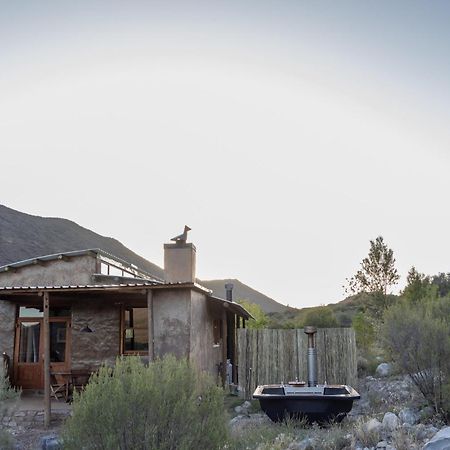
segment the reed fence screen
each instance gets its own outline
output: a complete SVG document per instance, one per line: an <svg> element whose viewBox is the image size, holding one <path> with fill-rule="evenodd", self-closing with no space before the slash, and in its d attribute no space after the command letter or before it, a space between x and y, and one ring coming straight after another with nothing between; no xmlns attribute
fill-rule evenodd
<svg viewBox="0 0 450 450"><path fill-rule="evenodd" d="M238 384L244 392L245 398L250 398L257 385L277 383L298 380L307 382L307 336L302 329L237 329L238 347ZM356 347L355 334L353 328L318 329L316 340L318 375L318 383L355 385L357 376Z"/></svg>

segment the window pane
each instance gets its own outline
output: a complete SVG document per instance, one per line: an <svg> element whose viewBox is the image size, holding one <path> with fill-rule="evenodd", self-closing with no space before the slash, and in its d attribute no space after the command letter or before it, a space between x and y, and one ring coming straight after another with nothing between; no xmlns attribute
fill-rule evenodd
<svg viewBox="0 0 450 450"><path fill-rule="evenodd" d="M148 312L147 308L127 308L125 311L125 324L124 351L148 351Z"/></svg>
<svg viewBox="0 0 450 450"><path fill-rule="evenodd" d="M43 311L37 308L25 307L20 307L19 312L19 317L22 318L26 318L43 317Z"/></svg>
<svg viewBox="0 0 450 450"><path fill-rule="evenodd" d="M19 318L43 318L43 313L42 308L24 307L19 307ZM50 317L71 317L71 308L50 308Z"/></svg>
<svg viewBox="0 0 450 450"><path fill-rule="evenodd" d="M50 317L70 317L71 315L71 309L69 308L51 308L50 311Z"/></svg>
<svg viewBox="0 0 450 450"><path fill-rule="evenodd" d="M22 322L20 325L20 333L19 356L19 362L26 363L37 363L39 360L39 350L40 328L40 322Z"/></svg>
<svg viewBox="0 0 450 450"><path fill-rule="evenodd" d="M66 322L51 322L50 325L50 362L65 362L66 337Z"/></svg>

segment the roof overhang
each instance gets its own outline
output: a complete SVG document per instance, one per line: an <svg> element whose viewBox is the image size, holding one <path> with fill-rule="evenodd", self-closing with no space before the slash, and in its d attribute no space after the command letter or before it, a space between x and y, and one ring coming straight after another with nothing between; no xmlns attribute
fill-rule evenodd
<svg viewBox="0 0 450 450"><path fill-rule="evenodd" d="M0 300L13 301L19 301L35 299L42 296L44 292L55 295L61 298L80 295L95 295L105 297L109 295L138 293L144 295L148 290L175 289L191 289L205 294L210 301L220 304L231 312L247 319L252 317L240 304L217 297L212 295L212 291L204 287L197 283L172 283L150 282L145 282L141 283L114 284L102 285L77 285L55 286L28 286L0 287Z"/></svg>

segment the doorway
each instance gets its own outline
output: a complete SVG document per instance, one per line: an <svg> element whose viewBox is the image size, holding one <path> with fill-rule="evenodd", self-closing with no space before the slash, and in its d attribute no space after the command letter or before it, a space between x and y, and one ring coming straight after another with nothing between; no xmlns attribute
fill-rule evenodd
<svg viewBox="0 0 450 450"><path fill-rule="evenodd" d="M44 347L43 328L43 320L33 307L28 309L34 309L34 317L21 317L17 318L14 363L14 384L25 389L43 389L44 385L43 362ZM50 317L49 321L50 331L50 370L53 372L66 372L70 371L71 325L71 321L70 317Z"/></svg>

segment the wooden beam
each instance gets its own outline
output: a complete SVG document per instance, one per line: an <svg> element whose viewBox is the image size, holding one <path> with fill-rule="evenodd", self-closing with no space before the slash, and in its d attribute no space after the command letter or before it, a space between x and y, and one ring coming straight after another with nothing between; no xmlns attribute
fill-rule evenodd
<svg viewBox="0 0 450 450"><path fill-rule="evenodd" d="M237 385L237 360L238 356L237 345L237 328L236 323L237 325L238 316L237 316L233 314L232 321L232 347L233 345L232 354L232 382Z"/></svg>
<svg viewBox="0 0 450 450"><path fill-rule="evenodd" d="M153 290L147 290L147 297L148 319L148 349L149 361L154 361L154 327L153 304Z"/></svg>
<svg viewBox="0 0 450 450"><path fill-rule="evenodd" d="M222 326L222 377L222 381L223 387L226 387L227 363L227 345L228 341L227 336L227 322L226 313L223 313Z"/></svg>
<svg viewBox="0 0 450 450"><path fill-rule="evenodd" d="M47 429L50 426L51 416L50 382L50 339L49 316L49 295L48 291L45 291L43 297L43 319L44 355L44 424Z"/></svg>

